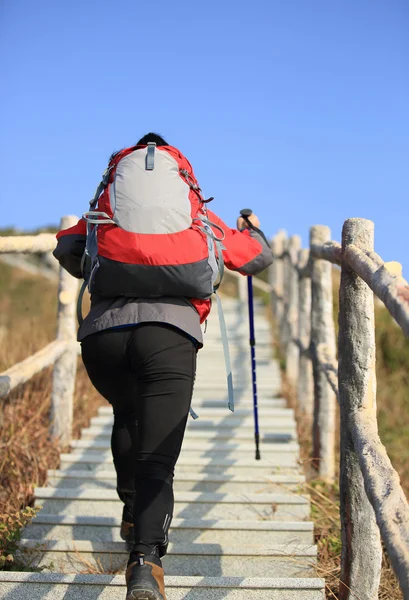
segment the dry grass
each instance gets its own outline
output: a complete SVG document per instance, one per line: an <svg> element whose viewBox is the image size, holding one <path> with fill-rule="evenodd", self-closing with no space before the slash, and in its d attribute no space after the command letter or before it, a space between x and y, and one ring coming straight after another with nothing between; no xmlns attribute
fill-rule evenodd
<svg viewBox="0 0 409 600"><path fill-rule="evenodd" d="M59 448L49 435L49 422L51 379L51 368L35 376L29 383L13 391L0 405L0 533L0 569L2 557L11 556L21 525L31 517L24 509L34 505L34 487L47 484L47 469L59 468ZM0 353L0 371L5 369L40 349L54 338L56 322L56 286L47 280L43 280L0 264L0 307L2 318L2 341ZM105 402L93 388L80 361L76 386L74 414L74 437L78 437L82 427L89 425L90 418L96 414L97 408ZM2 568L13 568L12 560L5 561Z"/></svg>
<svg viewBox="0 0 409 600"><path fill-rule="evenodd" d="M318 478L313 467L312 450L311 424L298 413L294 395L283 374L283 396L287 398L289 405L295 409L296 413L298 434L300 446L300 457L303 464L307 479L304 492L309 494L311 499L311 511L314 528L315 542L318 548L318 559L317 576L326 579L326 598L331 599L338 599L340 583L341 536L339 512L339 488L338 483L330 485ZM384 552L380 587L379 592L379 600L403 600L402 594L386 553ZM337 462L339 465L339 447L337 447Z"/></svg>
<svg viewBox="0 0 409 600"><path fill-rule="evenodd" d="M407 495L409 491L409 447L408 442L409 426L405 417L409 409L409 376L407 368L409 363L409 340L404 338L403 334L385 309L377 303L376 308L377 377L378 381L377 397L379 432L391 460L401 479L402 487ZM340 582L341 536L339 514L339 484L329 485L319 479L313 467L311 425L298 411L295 395L285 378L285 360L277 343L278 336L274 334L274 341L276 354L283 369L283 382L282 393L296 413L301 458L307 478L305 492L311 495L312 516L315 527L315 541L318 547L318 562L317 575L326 579L326 598L338 599ZM387 555L384 551L379 596L379 600L402 600L403 596ZM339 271L335 270L334 275L334 319L337 324L338 306ZM337 431L336 459L339 466L339 431ZM336 422L339 424L339 414Z"/></svg>

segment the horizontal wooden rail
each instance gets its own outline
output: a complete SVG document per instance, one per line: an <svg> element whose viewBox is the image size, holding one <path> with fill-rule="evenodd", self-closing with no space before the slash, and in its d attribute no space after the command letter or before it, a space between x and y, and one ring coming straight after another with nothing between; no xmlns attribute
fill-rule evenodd
<svg viewBox="0 0 409 600"><path fill-rule="evenodd" d="M18 236L0 237L0 253L30 253L32 254L49 252L55 249L56 241L55 234L46 233L30 236Z"/></svg>
<svg viewBox="0 0 409 600"><path fill-rule="evenodd" d="M44 233L32 236L14 236L0 237L0 255L8 255L17 260L18 256L9 255L27 253L42 255L42 261L51 265L55 262L56 269L59 273L57 327L56 340L38 352L0 374L0 398L4 397L17 386L26 382L47 366L53 365L50 423L51 435L63 445L68 444L71 440L73 416L73 401L79 345L76 341L76 303L78 287L78 280L74 278L66 271L58 266L51 253L54 249L56 244L56 235L49 233ZM62 217L60 229L66 229L76 224L78 218L74 216Z"/></svg>
<svg viewBox="0 0 409 600"><path fill-rule="evenodd" d="M313 257L319 259L325 260L330 262L334 264L340 265L341 263L342 249L340 244L333 241L329 241L323 244L311 243L310 246L310 252Z"/></svg>
<svg viewBox="0 0 409 600"><path fill-rule="evenodd" d="M16 364L0 374L0 398L4 398L12 390L19 385L24 383L31 379L36 374L56 361L67 349L67 344L62 340L55 340L49 344L44 348L26 359Z"/></svg>
<svg viewBox="0 0 409 600"><path fill-rule="evenodd" d="M392 316L402 329L406 337L409 337L409 303L400 292L406 288L409 290L409 284L403 277L392 273L388 270L387 266L377 254L373 253L366 253L352 244L345 248L344 258L349 267L351 267L356 274L360 276L376 295L385 305Z"/></svg>

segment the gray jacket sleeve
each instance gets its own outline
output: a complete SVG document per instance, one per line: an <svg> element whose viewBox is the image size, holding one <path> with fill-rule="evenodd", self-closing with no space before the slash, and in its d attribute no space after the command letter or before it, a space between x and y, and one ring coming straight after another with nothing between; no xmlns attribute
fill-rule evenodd
<svg viewBox="0 0 409 600"><path fill-rule="evenodd" d="M240 272L245 275L257 275L271 265L273 261L273 256L272 251L270 247L259 233L253 230L250 230L251 237L259 242L262 248L261 253L247 263L240 267Z"/></svg>
<svg viewBox="0 0 409 600"><path fill-rule="evenodd" d="M86 239L85 236L76 234L62 235L58 240L57 246L53 252L54 257L58 260L61 266L65 269L73 276L79 279L82 279L81 261L85 248L85 243Z"/></svg>

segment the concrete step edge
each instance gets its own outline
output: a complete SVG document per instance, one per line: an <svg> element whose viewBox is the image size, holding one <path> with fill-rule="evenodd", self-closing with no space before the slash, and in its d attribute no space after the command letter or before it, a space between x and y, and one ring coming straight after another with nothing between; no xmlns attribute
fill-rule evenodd
<svg viewBox="0 0 409 600"><path fill-rule="evenodd" d="M177 555L234 556L269 556L292 557L296 556L305 557L317 557L317 546L304 544L295 545L291 544L276 544L268 547L256 544L250 545L243 549L236 545L221 543L217 544L195 543L181 543L175 544L169 543L168 554ZM125 542L92 542L81 540L68 541L52 540L45 540L39 543L39 540L23 539L18 544L19 548L29 550L41 548L41 552L69 552L110 554L114 553L129 554L129 549Z"/></svg>
<svg viewBox="0 0 409 600"><path fill-rule="evenodd" d="M171 530L179 529L180 530L188 529L207 530L221 530L225 531L234 530L257 531L314 531L314 525L312 521L262 521L250 520L242 521L238 520L198 519L186 519L174 518L172 521ZM65 526L78 525L83 525L99 527L119 527L122 520L118 517L98 517L74 515L52 515L42 514L42 510L31 523L34 525L61 525Z"/></svg>
<svg viewBox="0 0 409 600"><path fill-rule="evenodd" d="M253 578L231 577L203 577L169 576L164 578L168 588L190 588L215 589L219 588L232 589L267 589L322 590L325 586L325 580L318 578ZM124 575L83 575L75 574L69 575L54 573L41 573L0 571L0 581L32 584L39 583L85 585L124 586L125 579Z"/></svg>
<svg viewBox="0 0 409 600"><path fill-rule="evenodd" d="M198 440L200 441L188 440L184 440L182 451L195 452L203 451L224 452L230 451L235 452L249 452L254 451L254 443L248 442L230 442L228 441L220 443L214 441ZM297 443L291 442L284 444L279 443L275 444L273 443L269 444L261 441L260 445L261 450L269 454L298 454L300 449ZM111 445L109 441L75 440L70 443L71 449L89 449L96 450L111 451Z"/></svg>
<svg viewBox="0 0 409 600"><path fill-rule="evenodd" d="M279 416L294 416L294 410L290 408L275 408L259 407L260 415ZM202 407L201 410L203 416L214 415L218 416L223 416L226 411L225 407L216 408L212 408ZM253 417L253 410L251 406L247 408L236 408L234 412L234 416L240 416ZM101 416L112 416L112 410L109 406L106 410L103 407L98 410L98 414Z"/></svg>
<svg viewBox="0 0 409 600"><path fill-rule="evenodd" d="M224 493L220 494L213 492L175 492L175 501L180 503L233 504L308 504L310 500L308 495L293 494L289 493L285 494L278 493L264 494L236 494ZM58 488L48 487L42 488L38 487L33 491L37 500L62 500L102 502L109 501L116 501L120 502L116 490L100 490L96 489L84 490L79 490L76 492L75 488Z"/></svg>
<svg viewBox="0 0 409 600"><path fill-rule="evenodd" d="M243 431L239 428L235 429L227 430L209 432L205 430L199 431L200 430L193 431L190 429L187 430L184 437L185 440L202 439L211 441L216 440L244 440L242 441L254 440L254 431L249 430ZM108 426L95 426L82 429L81 434L81 439L110 439L112 432L112 423ZM295 436L296 429L290 433L279 433L273 434L261 433L261 441L266 444L269 443L280 443L282 444L297 441ZM274 439L278 440L272 442Z"/></svg>
<svg viewBox="0 0 409 600"><path fill-rule="evenodd" d="M204 419L189 422L187 426L188 432L191 428L196 430L205 429L213 429L217 428L225 430L234 431L239 428L254 431L254 421L249 417L242 419L240 417L236 418L228 415L225 417L210 419ZM291 432L296 430L296 423L295 419L278 419L262 418L261 425L264 429L268 429L270 433L279 432ZM101 424L112 426L113 420L106 417L95 417L90 420L96 425ZM199 419L201 413L198 411Z"/></svg>
<svg viewBox="0 0 409 600"><path fill-rule="evenodd" d="M301 484L305 482L305 475L274 475L256 476L252 475L246 476L238 474L236 475L226 475L215 473L204 474L195 472L187 473L177 473L176 479L180 481L205 482L214 483L260 483L261 485L270 483L287 484ZM66 471L58 470L48 470L48 477L75 478L89 480L91 474L89 470ZM91 477L94 479L103 479L116 480L116 476L114 471L98 471L98 477Z"/></svg>
<svg viewBox="0 0 409 600"><path fill-rule="evenodd" d="M275 465L273 460L269 460L262 457L262 459L257 461L254 460L229 458L224 459L220 458L215 459L211 457L197 457L193 458L181 457L178 462L178 465L188 465L220 467L238 467L245 468L245 467L257 469L258 468L270 468L281 465ZM61 462L72 463L88 463L101 464L112 463L112 459L108 456L101 459L100 454L92 453L73 454L61 454L60 457Z"/></svg>

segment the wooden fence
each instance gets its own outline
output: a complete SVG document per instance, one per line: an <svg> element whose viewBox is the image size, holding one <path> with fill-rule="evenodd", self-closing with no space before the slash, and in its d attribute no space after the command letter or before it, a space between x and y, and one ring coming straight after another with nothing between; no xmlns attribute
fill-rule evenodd
<svg viewBox="0 0 409 600"><path fill-rule="evenodd" d="M0 398L7 396L9 392L19 385L24 383L46 367L54 364L52 386L50 426L51 434L59 440L62 446L69 444L71 439L73 416L73 400L77 365L78 347L76 340L76 304L78 288L78 281L61 268L59 272L57 329L55 340L38 352L0 374ZM0 237L0 254L16 254L27 253L34 254L50 252L55 248L56 243L55 234L40 234L33 236L22 236ZM61 228L68 228L75 224L78 219L72 216L62 218Z"/></svg>
<svg viewBox="0 0 409 600"><path fill-rule="evenodd" d="M312 424L313 454L319 475L332 482L335 475L335 454L336 402L338 398L340 410L340 499L342 538L341 581L340 599L375 600L378 596L382 557L381 538L384 543L405 598L409 600L409 507L396 472L378 435L376 400L374 293L383 303L407 336L409 336L409 284L403 279L398 263L385 263L374 251L374 224L365 219L349 219L343 224L342 245L332 241L329 228L325 226L315 226L310 229L310 250L301 249L299 236L288 237L281 231L272 239L272 248L275 258L270 274L273 313L278 327L281 348L285 355L287 377L296 392L300 412ZM338 346L336 346L333 312L332 263L341 267Z"/></svg>
<svg viewBox="0 0 409 600"><path fill-rule="evenodd" d="M373 223L363 219L348 219L343 226L342 245L330 240L330 230L324 226L311 227L309 250L302 249L299 236L288 238L282 230L272 239L272 249L275 259L270 270L270 284L254 278L257 288L271 294L272 309L278 328L281 347L286 356L286 373L297 394L300 411L312 424L314 458L320 476L332 482L335 475L335 456L336 400L339 399L341 442L340 478L342 542L341 600L375 600L378 596L381 565L381 538L384 543L404 594L405 600L409 600L409 508L398 477L379 438L377 425L374 318L374 292L385 305L405 334L409 337L409 285L402 277L396 263L385 263L373 250ZM61 268L59 274L57 335L54 341L35 354L0 374L0 399L49 365L54 364L51 406L51 433L64 445L71 441L73 401L78 351L75 310L79 282ZM55 237L52 233L34 236L0 237L0 253L45 253L55 249ZM332 263L341 267L338 349L338 363L333 314ZM68 228L76 222L76 217L63 217L60 228ZM245 279L241 277L240 298L246 298Z"/></svg>

